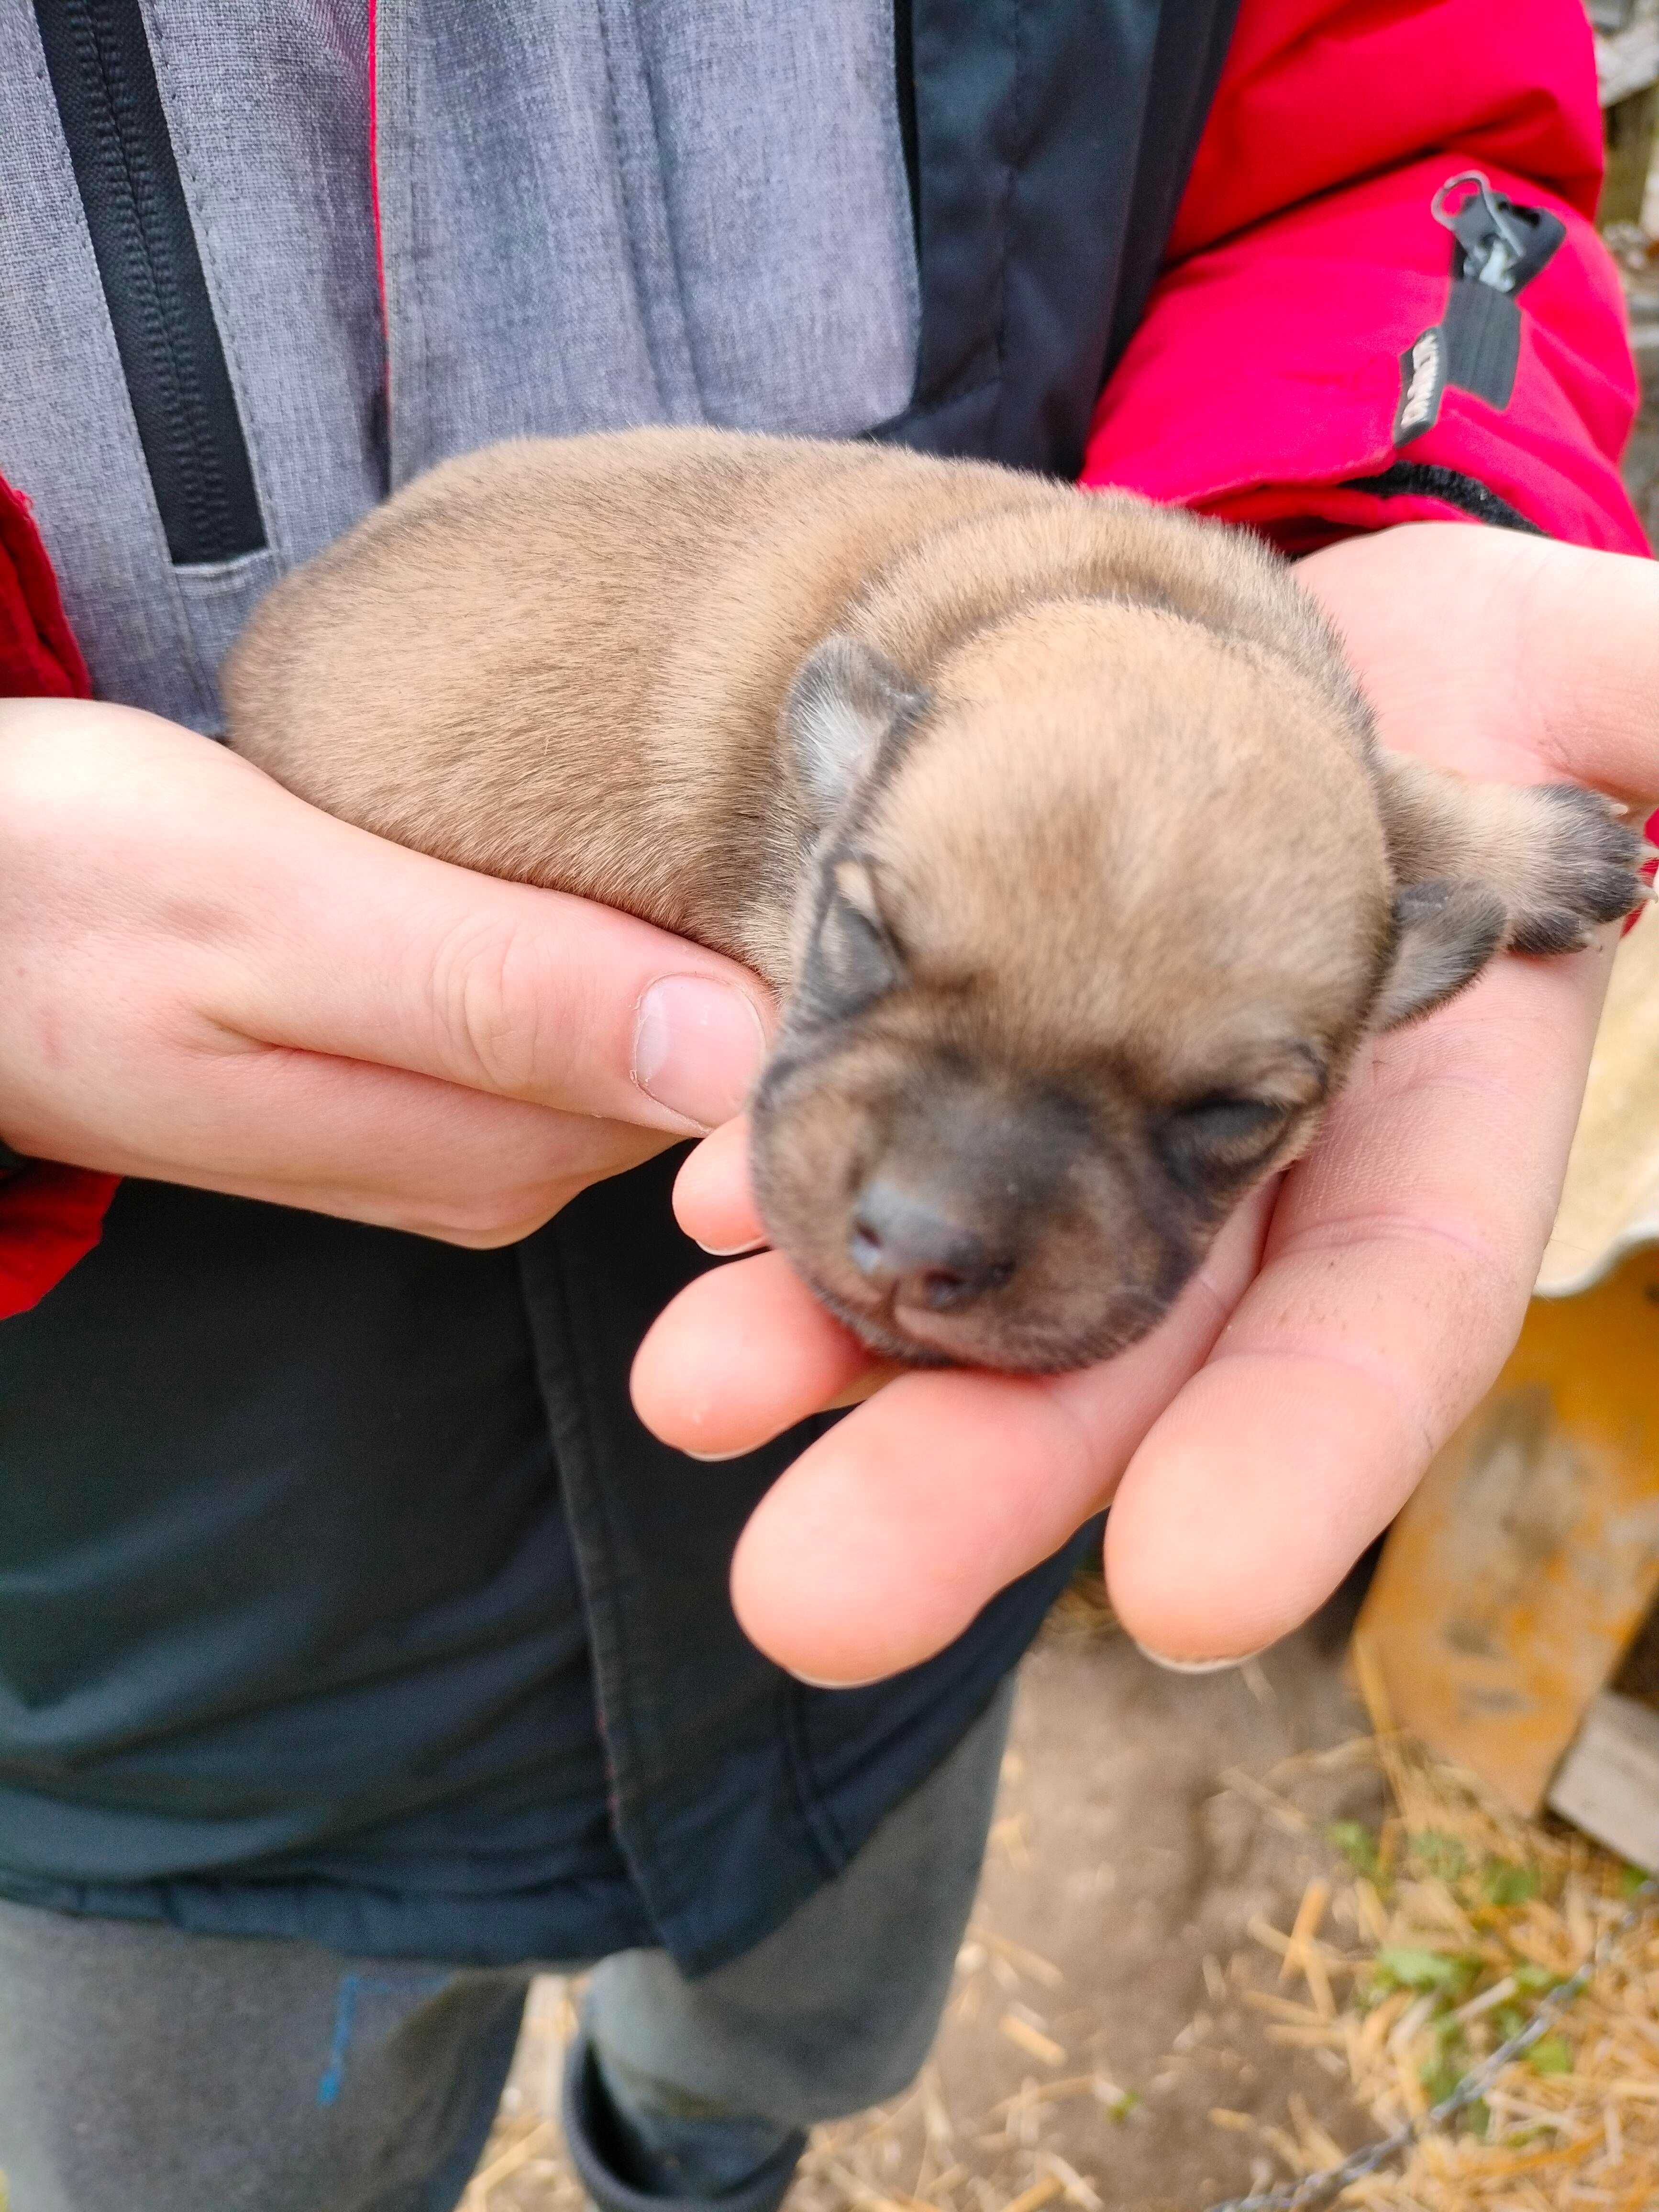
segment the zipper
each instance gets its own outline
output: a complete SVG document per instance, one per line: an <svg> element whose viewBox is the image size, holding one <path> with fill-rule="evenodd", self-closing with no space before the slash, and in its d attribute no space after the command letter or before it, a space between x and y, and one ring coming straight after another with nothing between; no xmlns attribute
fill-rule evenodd
<svg viewBox="0 0 1659 2212"><path fill-rule="evenodd" d="M243 431L163 109L138 0L35 0L35 13L48 72L86 221L141 443L172 561L179 567L223 562L262 550L268 542Z"/></svg>
<svg viewBox="0 0 1659 2212"><path fill-rule="evenodd" d="M1522 319L1516 295L1546 267L1567 236L1565 222L1549 210L1517 204L1496 191L1483 173L1467 170L1449 179L1430 199L1430 214L1453 238L1447 305L1439 322L1426 328L1401 357L1401 396L1393 428L1393 444L1401 448L1435 427L1448 388L1468 393L1500 412L1510 404L1520 361Z"/></svg>
<svg viewBox="0 0 1659 2212"><path fill-rule="evenodd" d="M1547 210L1516 204L1497 191L1480 171L1466 171L1449 179L1432 198L1431 214L1454 238L1453 283L1472 283L1510 298L1541 271L1566 237L1565 223ZM1461 201L1454 197L1466 187L1473 187Z"/></svg>

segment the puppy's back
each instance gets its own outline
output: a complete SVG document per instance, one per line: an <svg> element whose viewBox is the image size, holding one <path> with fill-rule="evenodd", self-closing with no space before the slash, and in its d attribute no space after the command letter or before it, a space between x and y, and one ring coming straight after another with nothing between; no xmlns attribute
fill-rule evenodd
<svg viewBox="0 0 1659 2212"><path fill-rule="evenodd" d="M931 665L961 634L1030 599L1091 592L1159 606L1251 637L1305 664L1337 663L1272 562L1233 534L1134 500L1074 491L998 468L882 448L695 430L650 430L556 441L516 441L441 465L272 592L232 653L225 678L233 744L304 798L364 828L465 866L598 897L743 958L782 982L789 959L787 917L814 822L780 733L781 709L804 657L830 630L848 626L924 684Z"/></svg>
<svg viewBox="0 0 1659 2212"><path fill-rule="evenodd" d="M224 684L234 745L311 802L380 834L467 866L595 896L771 967L781 952L769 924L762 945L733 914L732 883L746 883L769 913L799 866L799 809L778 753L777 714L799 661L875 568L939 520L1007 495L1003 472L863 447L691 431L646 431L559 441L517 441L445 464L410 486L267 597L229 658Z"/></svg>

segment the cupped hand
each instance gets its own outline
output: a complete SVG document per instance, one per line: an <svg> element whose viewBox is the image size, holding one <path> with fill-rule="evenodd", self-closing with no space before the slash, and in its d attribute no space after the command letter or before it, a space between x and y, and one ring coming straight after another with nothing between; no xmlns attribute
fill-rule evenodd
<svg viewBox="0 0 1659 2212"><path fill-rule="evenodd" d="M136 710L75 701L0 702L0 1139L23 1155L210 1188L485 1246L526 1234L586 1184L726 1118L744 1097L763 1054L770 1003L755 978L722 958L611 909L530 887L504 884L421 856L329 818L206 738Z"/></svg>
<svg viewBox="0 0 1659 2212"><path fill-rule="evenodd" d="M1504 959L1436 1016L1370 1043L1311 1155L1228 1226L1201 1274L1155 1334L1104 1366L1056 1379L879 1372L773 1253L738 1261L683 1292L645 1340L634 1374L641 1416L665 1440L708 1457L748 1449L813 1410L876 1393L797 1461L750 1518L732 1565L733 1601L747 1632L780 1663L817 1682L866 1680L921 1661L961 1631L991 1596L1109 1502L1105 1570L1116 1612L1146 1647L1178 1662L1224 1662L1266 1645L1306 1618L1398 1510L1437 1448L1489 1385L1514 1342L1554 1212L1611 956L1613 932L1595 949L1560 960ZM1299 573L1339 626L1377 711L1382 742L1475 775L1523 781L1575 778L1644 810L1659 796L1659 566L1473 526L1424 523L1341 544L1304 560ZM684 1170L676 1204L684 1225L709 1248L732 1252L760 1236L744 1174L740 1124L709 1138Z"/></svg>

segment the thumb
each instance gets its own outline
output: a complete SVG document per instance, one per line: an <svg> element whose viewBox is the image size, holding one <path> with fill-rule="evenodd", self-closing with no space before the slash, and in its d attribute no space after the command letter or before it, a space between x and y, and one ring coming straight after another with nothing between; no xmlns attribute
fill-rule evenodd
<svg viewBox="0 0 1659 2212"><path fill-rule="evenodd" d="M1554 775L1585 783L1646 810L1659 798L1659 564L1647 558L1584 548L1460 522L1409 523L1325 548L1297 563L1297 574L1336 623L1377 714L1383 743L1405 750L1433 750L1449 731L1458 737L1456 763L1466 774L1525 781Z"/></svg>
<svg viewBox="0 0 1659 2212"><path fill-rule="evenodd" d="M105 775L131 778L133 803L119 810L123 835L141 839L150 882L192 884L191 915L180 919L175 897L151 926L191 934L203 951L193 1004L230 1039L407 1069L490 1095L677 1133L702 1131L738 1111L763 1060L773 1009L764 985L738 964L636 919L587 900L489 878L404 848L321 813L238 757L149 717L127 715ZM154 775L155 750L167 752L166 776Z"/></svg>
<svg viewBox="0 0 1659 2212"><path fill-rule="evenodd" d="M1528 618L1522 623L1524 681L1540 703L1543 750L1565 775L1650 810L1659 799L1659 564L1650 559L1553 544L1547 559L1532 570Z"/></svg>
<svg viewBox="0 0 1659 2212"><path fill-rule="evenodd" d="M295 880L288 914L307 918L278 934L275 962L251 978L240 1014L264 1042L381 1061L504 1097L677 1133L706 1130L739 1111L764 1058L770 1009L763 986L737 965L617 910L561 893L499 882L412 853L319 816L302 823L283 858ZM332 892L325 907L303 902L326 882Z"/></svg>

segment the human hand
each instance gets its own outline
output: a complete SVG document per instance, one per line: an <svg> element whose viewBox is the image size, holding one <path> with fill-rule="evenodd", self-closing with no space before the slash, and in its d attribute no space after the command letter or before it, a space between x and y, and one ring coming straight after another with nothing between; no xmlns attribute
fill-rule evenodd
<svg viewBox="0 0 1659 2212"><path fill-rule="evenodd" d="M0 1139L24 1155L214 1188L486 1247L526 1235L582 1188L736 1111L762 1058L769 1002L757 979L726 960L613 910L549 891L495 881L407 851L323 815L214 743L138 710L81 702L0 701Z"/></svg>
<svg viewBox="0 0 1659 2212"><path fill-rule="evenodd" d="M672 1443L713 1456L751 1448L812 1410L887 1386L800 1456L750 1518L732 1565L732 1599L747 1632L779 1662L819 1682L866 1680L919 1662L960 1632L989 1597L1109 1501L1106 1574L1119 1618L1150 1649L1187 1664L1240 1656L1285 1634L1317 1606L1403 1502L1437 1449L1493 1379L1517 1332L1556 1205L1610 957L1609 933L1596 949L1561 960L1501 959L1479 983L1431 1018L1370 1042L1311 1155L1229 1224L1201 1274L1155 1334L1104 1366L1053 1379L934 1371L886 1379L773 1253L739 1261L690 1285L656 1324L635 1363L635 1400L647 1425ZM1299 574L1343 631L1389 744L1480 776L1530 781L1573 777L1644 809L1659 795L1659 566L1461 524L1421 524L1336 545L1302 562ZM676 1201L683 1224L710 1248L731 1250L759 1236L736 1127L718 1132L686 1164Z"/></svg>

